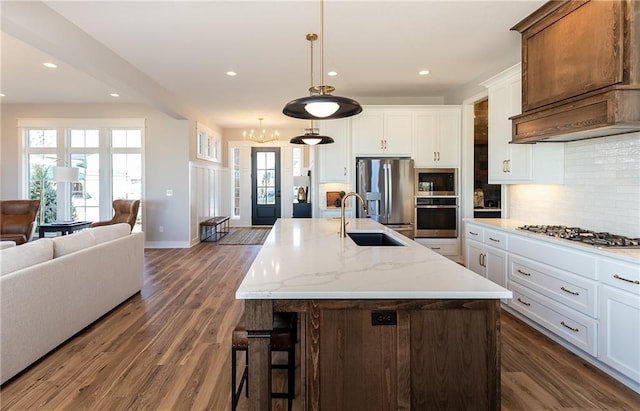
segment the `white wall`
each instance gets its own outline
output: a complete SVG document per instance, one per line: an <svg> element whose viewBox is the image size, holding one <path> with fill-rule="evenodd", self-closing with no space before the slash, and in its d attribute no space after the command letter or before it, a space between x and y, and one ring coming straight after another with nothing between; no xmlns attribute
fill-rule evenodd
<svg viewBox="0 0 640 411"><path fill-rule="evenodd" d="M615 234L633 237L640 237L640 132L622 135L565 143L565 185L515 185L509 187L509 210L511 218L534 224L557 224L580 227L598 231L606 231Z"/></svg>
<svg viewBox="0 0 640 411"><path fill-rule="evenodd" d="M17 118L146 118L145 143L145 158L144 175L145 179L143 204L144 216L143 228L147 245L158 246L188 247L190 238L189 173L190 140L195 139L195 128L189 125L195 121L175 119L144 105L124 104L2 104L2 134L0 138L1 155L0 176L0 198L7 199L20 198L19 163L21 146L17 128ZM166 197L166 189L173 189L173 196ZM158 229L163 226L163 233Z"/></svg>

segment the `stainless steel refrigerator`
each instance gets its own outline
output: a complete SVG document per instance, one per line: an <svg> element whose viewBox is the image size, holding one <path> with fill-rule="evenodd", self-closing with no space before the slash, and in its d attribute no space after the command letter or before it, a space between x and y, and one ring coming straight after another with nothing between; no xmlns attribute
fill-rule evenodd
<svg viewBox="0 0 640 411"><path fill-rule="evenodd" d="M413 160L408 158L356 158L356 190L366 201L368 210L367 215L382 224L386 225L408 237L413 238L414 195L414 169ZM357 217L365 217L361 207L357 207Z"/></svg>

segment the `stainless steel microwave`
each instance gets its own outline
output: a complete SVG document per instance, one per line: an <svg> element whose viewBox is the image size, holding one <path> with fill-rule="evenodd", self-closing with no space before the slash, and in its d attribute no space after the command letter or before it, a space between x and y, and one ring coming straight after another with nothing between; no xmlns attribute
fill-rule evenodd
<svg viewBox="0 0 640 411"><path fill-rule="evenodd" d="M449 168L415 168L415 196L419 197L432 196L457 196L457 183L458 185L457 169Z"/></svg>

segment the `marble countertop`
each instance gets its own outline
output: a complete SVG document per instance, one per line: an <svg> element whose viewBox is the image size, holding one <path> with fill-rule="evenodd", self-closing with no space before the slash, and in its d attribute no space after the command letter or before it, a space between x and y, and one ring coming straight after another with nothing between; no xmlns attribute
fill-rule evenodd
<svg viewBox="0 0 640 411"><path fill-rule="evenodd" d="M397 247L382 247L358 246L349 238L339 238L340 219L278 219L236 293L237 299L488 299L511 298L513 294L508 290L370 219L348 219L347 231L374 231L383 232L406 245Z"/></svg>
<svg viewBox="0 0 640 411"><path fill-rule="evenodd" d="M535 239L548 241L554 244L569 247L578 250L618 259L638 264L640 261L640 249L626 248L614 248L598 247L578 242L549 236L543 234L520 230L517 230L518 227L533 223L510 219L473 218L465 219L466 222L479 224L491 229L497 229L524 236Z"/></svg>

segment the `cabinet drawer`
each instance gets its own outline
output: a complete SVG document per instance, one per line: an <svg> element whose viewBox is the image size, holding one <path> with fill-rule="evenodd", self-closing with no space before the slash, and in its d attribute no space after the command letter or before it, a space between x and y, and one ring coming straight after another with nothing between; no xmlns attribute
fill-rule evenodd
<svg viewBox="0 0 640 411"><path fill-rule="evenodd" d="M597 268L598 278L604 283L620 289L626 290L635 294L640 294L640 265L627 263L608 259L599 259Z"/></svg>
<svg viewBox="0 0 640 411"><path fill-rule="evenodd" d="M536 291L543 295L592 317L597 317L597 283L593 281L517 256L511 254L509 265L509 280L518 283Z"/></svg>
<svg viewBox="0 0 640 411"><path fill-rule="evenodd" d="M465 235L467 239L474 240L481 242L483 242L484 234L484 230L483 228L476 225L466 224L465 227Z"/></svg>
<svg viewBox="0 0 640 411"><path fill-rule="evenodd" d="M593 356L597 356L597 321L591 318L565 307L546 297L515 283L511 283L511 289L513 293L513 298L509 306L519 312L553 332L567 341Z"/></svg>
<svg viewBox="0 0 640 411"><path fill-rule="evenodd" d="M507 248L507 234L502 232L497 231L488 229L484 229L483 242L488 245L504 250L508 249Z"/></svg>
<svg viewBox="0 0 640 411"><path fill-rule="evenodd" d="M429 249L434 251L439 254L444 255L454 256L459 254L458 245L458 239L452 239L451 241L443 240L435 240L441 242L436 242L432 239L416 238L415 241L421 244Z"/></svg>
<svg viewBox="0 0 640 411"><path fill-rule="evenodd" d="M575 274L595 280L597 279L596 270L596 257L591 254L580 252L561 245L549 244L539 240L534 240L526 238L520 236L512 235L509 241L509 252L517 254Z"/></svg>

